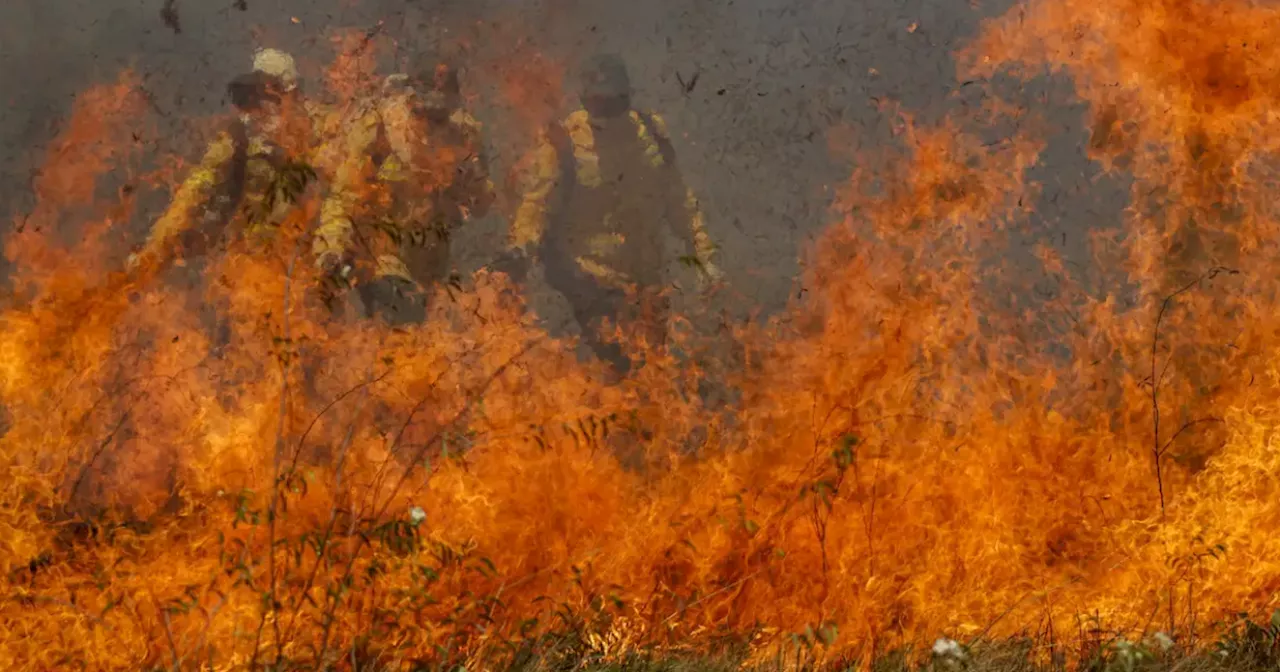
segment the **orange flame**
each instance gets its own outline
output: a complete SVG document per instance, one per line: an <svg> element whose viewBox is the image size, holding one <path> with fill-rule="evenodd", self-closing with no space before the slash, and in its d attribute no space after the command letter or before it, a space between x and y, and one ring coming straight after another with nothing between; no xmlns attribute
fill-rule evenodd
<svg viewBox="0 0 1280 672"><path fill-rule="evenodd" d="M703 372L670 351L648 353L644 367L616 386L536 327L503 277L481 272L451 301L440 291L427 324L406 331L324 323L305 300L313 272L297 253L315 204L304 204L264 251L239 247L211 262L209 299L227 307L231 332L218 347L177 291L122 282L90 292L81 266L100 253L92 242L63 255L28 236L9 243L23 281L36 282L48 299L0 314L0 394L11 420L0 440L0 583L0 659L14 669L131 669L153 665L243 668L272 661L344 665L353 657L416 660L446 654L472 666L511 645L547 654L546 632L574 630L584 650L609 658L639 647L709 647L728 634L747 638L762 657L796 633L821 642L826 654L868 655L934 638L1075 632L1082 617L1125 635L1161 627L1191 642L1224 614L1273 608L1280 495L1270 474L1280 467L1276 305L1272 202L1269 51L1274 11L1240 3L1080 3L1043 0L989 25L967 55L971 70L987 76L1014 62L1064 66L1097 112L1097 157L1136 179L1122 247L1146 296L1129 308L1118 286L1098 297L1084 292L1048 247L1037 253L1063 291L1038 307L998 260L1037 192L1027 176L1044 143L1030 131L987 144L948 123L923 129L903 114L898 152L866 157L841 196L841 217L810 252L808 294L767 327L740 330L741 366L731 382L741 398L724 414L702 404ZM1187 219L1235 239L1243 272L1169 291L1163 254ZM33 219L51 223L84 204L114 153L104 150L80 169L49 169ZM75 114L119 119L126 95L87 92ZM119 142L123 126L70 124L73 142ZM350 95L361 76L342 64L334 90ZM1171 195L1156 206L1142 199L1158 187ZM1177 264L1211 266L1202 255L1185 255Z"/></svg>

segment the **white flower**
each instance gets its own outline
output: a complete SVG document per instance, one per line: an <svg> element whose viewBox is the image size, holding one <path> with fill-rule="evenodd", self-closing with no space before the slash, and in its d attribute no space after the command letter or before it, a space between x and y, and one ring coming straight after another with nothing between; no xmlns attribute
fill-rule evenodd
<svg viewBox="0 0 1280 672"><path fill-rule="evenodd" d="M934 655L940 657L961 660L965 658L965 653L959 643L948 638L943 637L936 640L932 648Z"/></svg>
<svg viewBox="0 0 1280 672"><path fill-rule="evenodd" d="M420 524L426 519L426 512L420 507L414 506L410 508L409 516L411 524L415 525L415 526Z"/></svg>
<svg viewBox="0 0 1280 672"><path fill-rule="evenodd" d="M1169 651L1174 646L1174 642L1170 636L1163 632L1157 632L1153 635L1153 639L1160 648L1164 651Z"/></svg>

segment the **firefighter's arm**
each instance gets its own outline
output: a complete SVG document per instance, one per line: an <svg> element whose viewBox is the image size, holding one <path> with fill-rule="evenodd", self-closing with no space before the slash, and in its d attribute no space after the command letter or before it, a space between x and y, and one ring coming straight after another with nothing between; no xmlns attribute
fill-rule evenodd
<svg viewBox="0 0 1280 672"><path fill-rule="evenodd" d="M714 261L716 247L707 230L705 216L697 196L692 188L686 185L676 165L672 165L667 167L671 171L674 197L683 200L684 215L690 229L674 231L676 235L682 237L686 236L698 265L711 280L720 280L723 274ZM656 114L651 114L655 134L659 135L659 140L670 147L671 143L665 119Z"/></svg>
<svg viewBox="0 0 1280 672"><path fill-rule="evenodd" d="M534 151L531 164L523 182L522 199L511 225L509 247L527 255L540 243L547 226L549 199L560 179L559 162L554 145L544 133Z"/></svg>
<svg viewBox="0 0 1280 672"><path fill-rule="evenodd" d="M467 181L468 192L471 196L469 206L472 217L485 217L496 199L496 189L491 177L490 169L479 122L472 120L468 128L469 144L472 151L464 168L464 177Z"/></svg>
<svg viewBox="0 0 1280 672"><path fill-rule="evenodd" d="M713 280L718 280L723 277L723 273L715 262L715 252L717 248L706 229L705 218L698 199L692 188L686 186L684 198L685 211L690 223L690 230L693 253L701 269Z"/></svg>
<svg viewBox="0 0 1280 672"><path fill-rule="evenodd" d="M158 263L181 235L191 229L202 208L210 202L218 185L218 176L224 166L235 158L235 141L229 132L224 131L219 134L206 150L196 167L177 189L169 206L153 226L141 250L130 256L129 263L131 268Z"/></svg>
<svg viewBox="0 0 1280 672"><path fill-rule="evenodd" d="M472 157L472 177L476 186L476 197L473 203L472 215L476 217L483 217L487 215L496 199L496 189L490 173L487 158L482 150Z"/></svg>
<svg viewBox="0 0 1280 672"><path fill-rule="evenodd" d="M345 134L335 141L342 143L341 158L333 174L329 191L321 204L320 221L313 238L313 252L318 266L330 270L343 263L350 253L355 239L353 217L366 188L370 170L370 156L377 138L378 120L376 112L363 112L348 128Z"/></svg>

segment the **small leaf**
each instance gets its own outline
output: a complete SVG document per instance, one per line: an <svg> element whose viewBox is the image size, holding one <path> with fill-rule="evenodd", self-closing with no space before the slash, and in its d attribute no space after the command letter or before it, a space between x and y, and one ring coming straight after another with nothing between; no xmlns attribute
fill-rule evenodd
<svg viewBox="0 0 1280 672"><path fill-rule="evenodd" d="M854 448L857 444L858 440L856 436L849 434L845 434L840 440L838 447L832 452L832 456L838 468L842 471L850 467L853 463L856 457Z"/></svg>
<svg viewBox="0 0 1280 672"><path fill-rule="evenodd" d="M835 643L838 631L837 632L837 627L833 622L820 628L817 633L824 646L830 647Z"/></svg>

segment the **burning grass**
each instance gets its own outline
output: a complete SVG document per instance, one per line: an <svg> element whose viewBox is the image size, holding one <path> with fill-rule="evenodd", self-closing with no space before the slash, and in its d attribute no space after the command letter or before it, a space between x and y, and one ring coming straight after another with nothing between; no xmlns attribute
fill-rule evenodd
<svg viewBox="0 0 1280 672"><path fill-rule="evenodd" d="M616 386L537 326L505 277L480 271L461 292L440 291L427 324L401 332L322 319L306 293L315 280L304 255L315 200L307 193L275 235L210 257L195 291L112 270L104 243L129 214L134 192L87 204L109 170L127 171L135 159L129 83L85 94L53 154L36 220L74 216L85 235L66 246L45 225L9 237L18 300L0 315L0 394L9 415L0 444L0 659L11 669L403 669L596 665L678 667L710 651L726 652L724 666L919 663L887 654L948 636L967 642L1024 638L1028 647L990 664L925 656L930 667L1022 667L1098 662L1133 669L1269 665L1276 636L1267 626L1228 625L1237 613L1271 614L1280 584L1276 429L1280 427L1274 190L1268 167L1276 135L1259 71L1238 68L1227 93L1212 67L1160 73L1174 63L1138 54L1148 35L1122 40L1094 30L1084 57L1058 48L1078 19L1104 28L1138 11L1123 4L1064 14L1064 1L1032 4L1032 42L994 23L971 51L988 74L1011 59L1063 63L1092 103L1114 95L1128 126L1109 147L1135 175L1134 203L1117 233L1097 236L1097 251L1118 286L1137 286L1138 297L1085 293L1049 249L1039 254L1059 293L1035 304L1001 263L1007 233L1024 222L1037 192L1025 176L1045 141L1026 130L992 144L946 123L926 129L901 116L894 151L866 159L844 189L838 218L812 252L806 295L770 324L732 333L739 364L711 382L734 390L733 405L710 407L700 393L710 374L687 357L707 344L682 327L671 350L647 353L644 367ZM1164 35L1221 24L1220 34L1270 25L1271 11L1240 3L1168 2L1158 6ZM1159 630L1183 652L1237 641L1227 659L1117 644L1148 641ZM1159 251L1211 238L1234 241L1166 262ZM1128 72L1118 95L1090 80L1102 64ZM93 160L68 166L79 143L91 143ZM203 305L225 316L211 326Z"/></svg>

